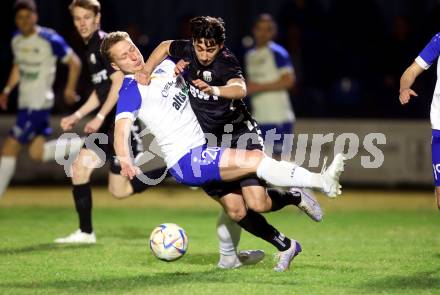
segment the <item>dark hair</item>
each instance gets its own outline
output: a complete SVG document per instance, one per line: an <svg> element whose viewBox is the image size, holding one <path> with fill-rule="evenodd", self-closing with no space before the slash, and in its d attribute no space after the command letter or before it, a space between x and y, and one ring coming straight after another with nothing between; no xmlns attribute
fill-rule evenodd
<svg viewBox="0 0 440 295"><path fill-rule="evenodd" d="M75 7L80 7L89 10L93 11L96 16L101 10L101 6L98 0L73 0L69 6L69 9L71 13Z"/></svg>
<svg viewBox="0 0 440 295"><path fill-rule="evenodd" d="M260 14L255 21L254 26L258 24L260 22L272 22L275 26L276 24L276 23L271 14L267 13L262 13L264 14Z"/></svg>
<svg viewBox="0 0 440 295"><path fill-rule="evenodd" d="M18 0L14 3L13 10L14 15L16 15L18 11L23 9L28 10L32 12L37 13L37 10L35 2L32 0Z"/></svg>
<svg viewBox="0 0 440 295"><path fill-rule="evenodd" d="M191 19L190 22L191 37L193 41L197 41L201 39L205 39L205 45L211 45L220 44L224 42L226 38L225 25L223 19L219 17L203 16L199 16Z"/></svg>
<svg viewBox="0 0 440 295"><path fill-rule="evenodd" d="M101 43L100 48L100 52L103 57L108 61L111 62L112 58L110 52L110 48L117 43L123 40L129 40L130 38L128 33L127 32L119 31L115 31L117 32L112 32L107 35L103 40Z"/></svg>

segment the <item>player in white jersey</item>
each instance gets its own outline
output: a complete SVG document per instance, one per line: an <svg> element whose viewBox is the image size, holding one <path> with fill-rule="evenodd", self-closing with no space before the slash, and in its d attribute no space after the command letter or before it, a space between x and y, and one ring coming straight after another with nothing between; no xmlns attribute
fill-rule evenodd
<svg viewBox="0 0 440 295"><path fill-rule="evenodd" d="M181 77L173 77L175 64L165 60L153 73L155 77L149 86L139 85L131 75L126 77L119 94L115 131L115 150L121 165L121 174L133 179L140 170L134 166L127 142L131 125L137 116L147 125L165 156L165 160L170 172L177 181L186 185L199 186L213 182L232 181L253 174L274 185L319 188L330 197L335 197L340 194L339 176L343 170L344 159L341 154L337 155L331 166L322 174L312 173L292 163L275 161L258 150L249 151L218 147L207 147L204 134L188 101L188 87ZM133 74L143 68L144 64L142 55L125 32L115 32L108 35L102 42L101 51L110 60L113 67L127 74ZM245 229L275 246L280 251L279 260L275 270L283 271L287 269L293 258L302 251L299 243L286 237L269 224L261 215L254 212ZM244 203L226 204L220 200L226 211L246 210Z"/></svg>
<svg viewBox="0 0 440 295"><path fill-rule="evenodd" d="M54 103L54 94L52 88L55 76L56 63L58 59L68 66L69 72L64 94L67 102L72 104L76 99L75 87L79 76L81 64L79 59L61 36L51 29L41 27L37 25L37 14L35 4L31 1L17 1L14 7L15 19L18 30L12 40L12 49L14 56L13 65L6 85L0 95L0 105L2 109L6 109L10 92L18 83L18 112L16 125L12 128L2 147L2 155L0 161L0 197L3 195L15 170L16 159L22 145L29 144L29 154L32 159L38 161L54 160L55 156L55 141L45 143L46 139L50 134L49 116ZM71 146L79 149L80 141ZM69 144L69 141L60 141L56 144Z"/></svg>
<svg viewBox="0 0 440 295"><path fill-rule="evenodd" d="M245 66L247 77L247 89L248 93L251 97L252 114L258 123L264 138L267 151L270 155L272 150L275 156L281 156L284 134L292 134L295 117L290 101L288 90L293 87L295 79L294 69L291 60L287 51L281 46L272 41L276 34L276 25L270 14L262 14L256 21L253 30L255 44L255 48L250 49L245 56Z"/></svg>
<svg viewBox="0 0 440 295"><path fill-rule="evenodd" d="M440 52L440 33L437 33L419 54L415 60L404 72L400 80L400 92L399 99L402 105L407 104L411 98L411 96L417 96L417 93L413 90L411 88L416 79L423 71L428 69L433 64L437 61L437 80L434 91L431 105L430 116L432 131L432 142L431 140L433 173L435 186L435 193L438 207L440 210L440 84L439 80L440 74L440 67L438 59Z"/></svg>

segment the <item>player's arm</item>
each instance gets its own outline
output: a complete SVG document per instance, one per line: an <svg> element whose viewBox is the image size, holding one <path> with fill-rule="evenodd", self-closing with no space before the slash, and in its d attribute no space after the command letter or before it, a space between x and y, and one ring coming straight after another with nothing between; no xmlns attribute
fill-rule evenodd
<svg viewBox="0 0 440 295"><path fill-rule="evenodd" d="M65 131L71 130L82 118L94 110L99 107L100 103L95 90L90 95L86 102L73 114L62 119L60 124L62 129Z"/></svg>
<svg viewBox="0 0 440 295"><path fill-rule="evenodd" d="M71 104L75 103L78 99L78 95L76 93L76 88L78 80L80 75L81 69L81 62L78 56L72 51L69 55L69 56L65 62L68 68L68 76L65 88L64 95L66 103Z"/></svg>
<svg viewBox="0 0 440 295"><path fill-rule="evenodd" d="M139 83L144 84L149 84L150 79L155 67L159 65L162 61L170 55L170 46L173 40L168 40L160 43L153 51L146 62L144 67L142 71L135 74L135 78Z"/></svg>
<svg viewBox="0 0 440 295"><path fill-rule="evenodd" d="M200 79L194 80L192 81L195 86L202 91L209 95L221 97L234 100L237 99L239 100L244 98L246 96L247 92L246 84L244 80L240 78L232 78L227 81L226 85L222 86L211 86L207 84L207 83Z"/></svg>
<svg viewBox="0 0 440 295"><path fill-rule="evenodd" d="M116 156L121 166L121 175L129 178L130 180L134 178L137 173L138 175L138 169L133 163L133 161L130 155L130 151L129 142L130 132L133 122L133 118L121 118L116 120L115 124L114 141L114 147Z"/></svg>
<svg viewBox="0 0 440 295"><path fill-rule="evenodd" d="M106 99L104 103L95 118L86 124L85 129L85 133L93 133L98 131L107 115L112 111L116 104L119 96L118 94L123 82L124 78L124 74L120 71L114 71L110 76L112 83Z"/></svg>
<svg viewBox="0 0 440 295"><path fill-rule="evenodd" d="M123 87L119 93L119 98L116 110L114 141L114 147L117 158L119 160L121 167L121 175L128 177L131 179L140 172L139 168L134 165L130 155L129 140L130 132L132 124L138 115L142 102L142 98L136 83L129 83L132 81L127 81L127 87Z"/></svg>
<svg viewBox="0 0 440 295"><path fill-rule="evenodd" d="M296 78L294 72L287 72L283 74L282 74L280 78L277 80L273 82L269 83L256 83L252 81L248 81L247 86L248 94L251 95L259 92L272 91L285 90L289 90L294 86Z"/></svg>
<svg viewBox="0 0 440 295"><path fill-rule="evenodd" d="M416 79L424 70L417 62L413 62L404 72L401 77L400 82L399 99L401 103L401 104L405 104L409 102L411 96L417 96L417 94L413 89L412 91L411 87L414 83Z"/></svg>
<svg viewBox="0 0 440 295"><path fill-rule="evenodd" d="M8 80L1 94L0 95L0 105L1 109L6 110L7 108L8 98L11 91L15 88L19 81L20 76L19 73L19 67L15 62L12 66L9 76Z"/></svg>

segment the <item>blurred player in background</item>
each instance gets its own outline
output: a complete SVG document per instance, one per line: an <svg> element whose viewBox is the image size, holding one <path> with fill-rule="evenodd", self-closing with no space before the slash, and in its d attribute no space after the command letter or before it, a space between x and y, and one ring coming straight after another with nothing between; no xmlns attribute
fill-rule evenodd
<svg viewBox="0 0 440 295"><path fill-rule="evenodd" d="M37 25L38 18L36 4L30 0L20 0L15 3L14 8L15 22L18 29L12 40L12 49L14 56L14 60L7 83L0 95L0 106L3 110L7 109L9 95L15 86L18 85L18 112L16 124L10 131L9 135L3 144L0 162L0 197L3 195L14 173L16 165L16 159L22 146L29 144L29 156L36 161L43 161L54 160L56 145L70 145L71 154L74 148L80 146L80 142L75 143L68 141L54 141L46 142L46 138L51 134L49 119L54 102L54 94L52 88L56 72L56 61L61 60L69 69L64 94L67 104L73 104L78 99L75 90L80 72L81 63L78 57L66 43L64 39L54 31ZM65 146L63 150L70 150Z"/></svg>
<svg viewBox="0 0 440 295"><path fill-rule="evenodd" d="M245 56L245 65L247 85L247 92L251 97L252 115L259 124L264 139L268 154L272 155L271 151L277 158L281 157L282 149L284 138L284 134L292 134L295 117L290 101L289 95L289 91L293 86L295 82L295 74L289 54L283 47L273 41L276 35L277 29L276 24L271 15L267 14L261 14L255 22L253 29L255 48L250 49Z"/></svg>
<svg viewBox="0 0 440 295"><path fill-rule="evenodd" d="M79 220L79 229L65 237L56 239L55 243L96 243L96 236L93 230L92 219L92 193L90 185L90 177L93 171L103 165L106 160L110 160L109 183L109 190L118 196L118 190L125 179L119 174L120 166L114 157L113 141L115 110L119 90L123 80L123 73L113 70L103 58L99 51L101 42L107 34L100 30L101 6L97 0L73 0L69 7L76 28L84 43L85 62L90 73L93 90L86 102L73 114L62 119L61 126L65 131L70 130L85 116L100 107L99 111L94 118L85 125L84 132L89 134L77 158L72 166L73 197ZM133 133L131 146L135 155L142 149L141 140Z"/></svg>
<svg viewBox="0 0 440 295"><path fill-rule="evenodd" d="M419 54L415 60L404 72L400 80L400 90L399 99L402 105L407 104L410 100L412 96L417 96L417 93L411 88L417 78L423 71L428 69L433 63L437 61L437 80L431 105L430 116L432 131L432 141L431 139L432 157L433 172L435 187L435 193L438 207L440 210L440 88L439 75L440 67L438 63L438 58L440 54L440 33L437 33Z"/></svg>

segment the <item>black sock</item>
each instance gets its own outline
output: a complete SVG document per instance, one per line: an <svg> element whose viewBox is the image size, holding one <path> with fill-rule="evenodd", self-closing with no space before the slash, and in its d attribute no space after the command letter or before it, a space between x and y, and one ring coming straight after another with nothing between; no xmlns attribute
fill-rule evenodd
<svg viewBox="0 0 440 295"><path fill-rule="evenodd" d="M150 181L142 181L143 177L135 177L130 181L133 189L133 193L139 193L144 191L153 186ZM166 173L165 177L169 177L170 175L166 167L162 167L149 171L143 172L143 175L152 181L158 180L159 179Z"/></svg>
<svg viewBox="0 0 440 295"><path fill-rule="evenodd" d="M288 205L298 205L301 201L301 193L297 192L293 192L278 190L280 189L269 188L268 190L267 188L267 193L271 199L272 201L272 206L271 211L275 211L279 210Z"/></svg>
<svg viewBox="0 0 440 295"><path fill-rule="evenodd" d="M246 216L237 223L244 229L250 233L256 236L261 238L275 246L279 251L283 251L288 249L291 245L290 239L286 237L272 226L267 221L262 215L251 210L248 210Z"/></svg>
<svg viewBox="0 0 440 295"><path fill-rule="evenodd" d="M92 233L93 230L92 225L92 198L90 184L86 182L86 184L77 185L73 185L73 193L75 205L79 217L80 231L87 233Z"/></svg>

